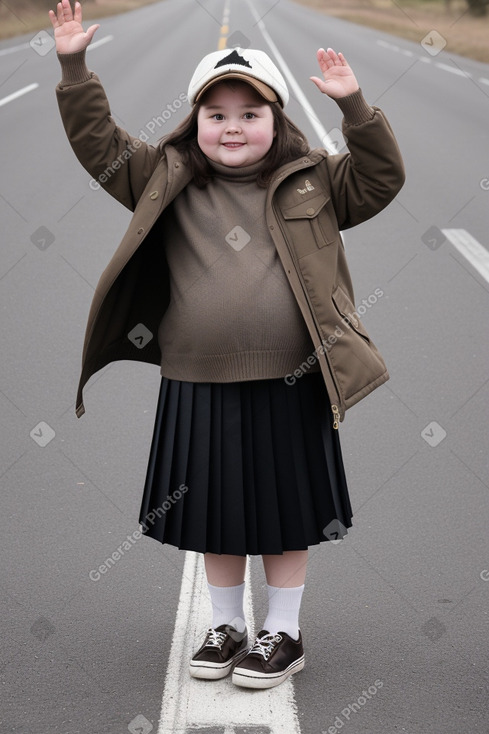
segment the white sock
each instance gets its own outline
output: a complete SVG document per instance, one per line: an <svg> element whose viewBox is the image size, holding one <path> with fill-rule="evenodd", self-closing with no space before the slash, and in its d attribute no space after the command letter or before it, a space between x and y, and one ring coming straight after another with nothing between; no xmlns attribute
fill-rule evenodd
<svg viewBox="0 0 489 734"><path fill-rule="evenodd" d="M272 634L279 632L285 632L295 640L299 638L299 613L304 585L297 587L284 588L280 587L274 587L267 584L269 603L269 610L263 628Z"/></svg>
<svg viewBox="0 0 489 734"><path fill-rule="evenodd" d="M214 586L208 583L208 587L211 598L213 616L212 627L215 628L223 624L231 624L239 632L243 632L246 627L244 616L243 599L245 586L245 582L237 586L232 586L224 587Z"/></svg>

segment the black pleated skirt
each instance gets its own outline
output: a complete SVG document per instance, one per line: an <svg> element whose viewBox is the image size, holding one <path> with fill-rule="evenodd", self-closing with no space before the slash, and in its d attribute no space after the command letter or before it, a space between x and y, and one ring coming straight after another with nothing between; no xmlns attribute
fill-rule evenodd
<svg viewBox="0 0 489 734"><path fill-rule="evenodd" d="M139 521L144 535L186 550L236 555L281 554L285 551L302 550L321 542L340 540L351 526L352 515L338 433L332 426L332 413L321 373L309 373L288 386L283 378L229 383L190 383L162 378Z"/></svg>

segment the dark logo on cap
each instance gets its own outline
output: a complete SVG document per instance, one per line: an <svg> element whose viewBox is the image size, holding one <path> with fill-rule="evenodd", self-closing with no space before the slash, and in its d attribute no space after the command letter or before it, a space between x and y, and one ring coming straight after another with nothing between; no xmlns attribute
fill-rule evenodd
<svg viewBox="0 0 489 734"><path fill-rule="evenodd" d="M239 55L237 51L233 50L230 54L216 64L215 69L216 69L222 66L226 66L230 64L241 65L251 69L252 67L249 62Z"/></svg>

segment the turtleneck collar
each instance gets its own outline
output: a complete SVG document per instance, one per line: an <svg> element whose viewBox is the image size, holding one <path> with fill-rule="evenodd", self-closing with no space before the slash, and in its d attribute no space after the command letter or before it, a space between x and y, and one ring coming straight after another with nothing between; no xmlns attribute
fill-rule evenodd
<svg viewBox="0 0 489 734"><path fill-rule="evenodd" d="M241 167L227 166L216 162L205 156L208 163L218 177L231 181L241 182L245 183L256 180L259 173L263 167L264 163L263 159L253 164Z"/></svg>

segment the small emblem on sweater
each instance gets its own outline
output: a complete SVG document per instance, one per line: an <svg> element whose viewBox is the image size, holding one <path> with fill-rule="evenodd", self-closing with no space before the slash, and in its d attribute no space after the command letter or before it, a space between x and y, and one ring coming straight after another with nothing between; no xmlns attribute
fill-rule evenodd
<svg viewBox="0 0 489 734"><path fill-rule="evenodd" d="M298 192L303 195L310 191L314 190L315 188L310 182L309 180L305 180L305 187L304 189L298 188L297 189Z"/></svg>
<svg viewBox="0 0 489 734"><path fill-rule="evenodd" d="M236 50L233 50L230 54L223 59L218 62L214 68L216 69L222 66L230 65L232 64L237 65L241 65L250 68L252 68L251 64L247 60L240 56Z"/></svg>

